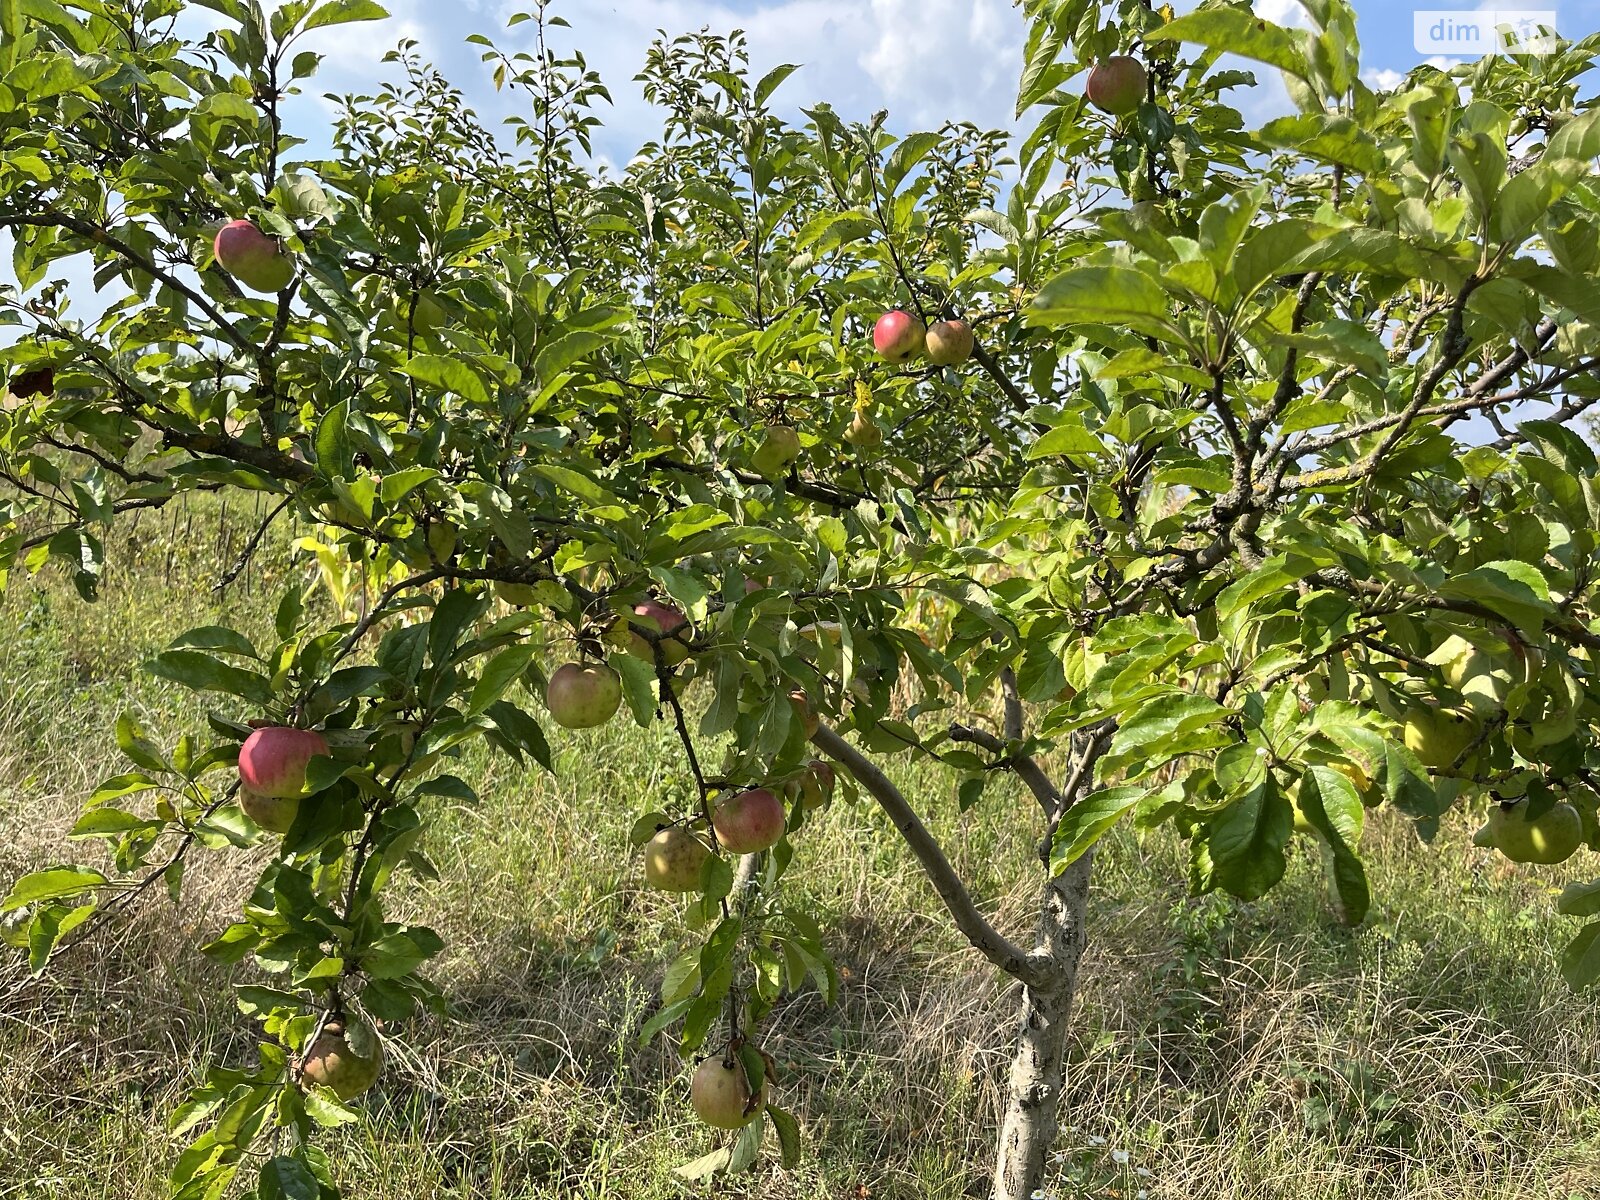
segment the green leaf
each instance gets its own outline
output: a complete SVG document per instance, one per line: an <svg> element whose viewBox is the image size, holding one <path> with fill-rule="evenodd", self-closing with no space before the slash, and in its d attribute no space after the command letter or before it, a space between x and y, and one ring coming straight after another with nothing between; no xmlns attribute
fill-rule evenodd
<svg viewBox="0 0 1600 1200"><path fill-rule="evenodd" d="M1585 882L1574 882L1566 885L1556 902L1556 911L1567 916L1582 917L1600 915L1600 880Z"/></svg>
<svg viewBox="0 0 1600 1200"><path fill-rule="evenodd" d="M439 476L439 472L431 468L415 467L399 471L383 478L380 493L383 502L386 507L392 507L417 487Z"/></svg>
<svg viewBox="0 0 1600 1200"><path fill-rule="evenodd" d="M942 140L941 135L932 131L908 134L894 147L883 169L883 187L888 196L893 196L908 175Z"/></svg>
<svg viewBox="0 0 1600 1200"><path fill-rule="evenodd" d="M7 897L0 904L0 914L16 911L29 905L76 896L109 883L107 877L94 869L72 866L62 866L31 873L17 880Z"/></svg>
<svg viewBox="0 0 1600 1200"><path fill-rule="evenodd" d="M1354 925L1364 920L1370 906L1370 890L1364 869L1357 855L1365 817L1365 810L1358 793L1348 777L1333 767L1314 765L1302 775L1298 796L1300 807L1306 818L1319 833L1329 885L1344 923Z"/></svg>
<svg viewBox="0 0 1600 1200"><path fill-rule="evenodd" d="M92 902L66 911L53 904L38 912L28 926L28 941L30 970L37 976L43 972L53 951L66 935L86 921L96 909L96 904Z"/></svg>
<svg viewBox="0 0 1600 1200"><path fill-rule="evenodd" d="M728 1169L733 1156L731 1148L721 1148L699 1158L675 1168L673 1173L686 1181L696 1181L705 1179L718 1172Z"/></svg>
<svg viewBox="0 0 1600 1200"><path fill-rule="evenodd" d="M618 672L622 679L624 696L636 721L641 728L648 728L654 721L658 706L658 698L656 692L656 673L653 666L630 654L613 654L608 661Z"/></svg>
<svg viewBox="0 0 1600 1200"><path fill-rule="evenodd" d="M785 1110L769 1104L765 1111L780 1144L781 1160L784 1169L791 1169L797 1166L800 1160L801 1152L800 1134L798 1124L794 1116Z"/></svg>
<svg viewBox="0 0 1600 1200"><path fill-rule="evenodd" d="M530 643L522 643L507 648L494 656L485 668L473 690L468 707L468 715L475 715L484 711L501 697L505 691L526 669L533 658L534 646Z"/></svg>
<svg viewBox="0 0 1600 1200"><path fill-rule="evenodd" d="M287 1156L279 1155L270 1159L262 1166L258 1179L257 1194L258 1200L320 1200L321 1193L320 1186L309 1168L299 1160Z"/></svg>
<svg viewBox="0 0 1600 1200"><path fill-rule="evenodd" d="M172 768L165 755L144 733L130 713L124 712L119 716L115 728L117 744L124 755L137 766L149 771L166 774Z"/></svg>
<svg viewBox="0 0 1600 1200"><path fill-rule="evenodd" d="M1206 9L1188 14L1146 33L1146 41L1187 41L1269 64L1308 81L1311 77L1310 69L1293 36L1286 30L1245 9L1227 7Z"/></svg>
<svg viewBox="0 0 1600 1200"><path fill-rule="evenodd" d="M372 0L329 0L317 7L306 21L303 27L306 31L332 25L384 19L389 16L388 11Z"/></svg>
<svg viewBox="0 0 1600 1200"><path fill-rule="evenodd" d="M1573 991L1580 991L1600 982L1600 920L1585 926L1563 951L1561 959L1561 970L1564 978Z"/></svg>
<svg viewBox="0 0 1600 1200"><path fill-rule="evenodd" d="M443 391L453 392L471 402L487 407L491 406L491 396L485 379L461 359L432 355L421 355L413 358L401 366L401 371L419 382Z"/></svg>
<svg viewBox="0 0 1600 1200"><path fill-rule="evenodd" d="M1106 449L1099 438L1085 427L1081 418L1073 414L1065 414L1062 419L1043 435L1029 448L1027 456L1030 460L1055 456L1092 456L1104 454Z"/></svg>
<svg viewBox="0 0 1600 1200"><path fill-rule="evenodd" d="M359 1123L361 1117L359 1112L341 1103L331 1090L321 1085L306 1091L304 1099L307 1115L318 1125L324 1128L332 1128Z"/></svg>
<svg viewBox="0 0 1600 1200"><path fill-rule="evenodd" d="M754 94L755 107L762 107L777 88L795 71L799 68L799 64L780 64L767 72L757 84Z"/></svg>
<svg viewBox="0 0 1600 1200"><path fill-rule="evenodd" d="M618 498L590 477L573 469L547 463L536 463L530 468L533 473L548 480L564 490L592 505L620 505Z"/></svg>
<svg viewBox="0 0 1600 1200"><path fill-rule="evenodd" d="M1160 284L1145 272L1129 267L1078 267L1060 274L1045 284L1026 312L1027 324L1037 327L1057 327L1092 322L1126 326L1142 333L1165 338L1175 337L1175 331L1171 323L1169 298Z"/></svg>
<svg viewBox="0 0 1600 1200"><path fill-rule="evenodd" d="M1525 562L1501 561L1486 564L1454 576L1437 588L1441 597L1470 601L1498 613L1526 633L1537 634L1542 629L1545 617L1553 613L1547 580L1537 568Z"/></svg>
<svg viewBox="0 0 1600 1200"><path fill-rule="evenodd" d="M169 649L193 649L219 651L256 659L261 657L250 639L235 630L220 626L206 626L188 630L169 644Z"/></svg>
<svg viewBox="0 0 1600 1200"><path fill-rule="evenodd" d="M162 653L145 665L150 674L170 680L195 691L214 691L237 696L263 706L269 705L274 697L270 681L263 675L228 664L199 651L171 650Z"/></svg>
<svg viewBox="0 0 1600 1200"><path fill-rule="evenodd" d="M1099 790L1079 800L1067 809L1058 826L1052 841L1050 863L1052 873L1058 875L1084 854L1146 796L1146 789L1134 786L1122 786Z"/></svg>
<svg viewBox="0 0 1600 1200"><path fill-rule="evenodd" d="M1291 835L1293 822L1291 806L1269 777L1223 810L1209 826L1207 840L1215 882L1242 899L1258 899L1282 878L1287 866L1283 850Z"/></svg>

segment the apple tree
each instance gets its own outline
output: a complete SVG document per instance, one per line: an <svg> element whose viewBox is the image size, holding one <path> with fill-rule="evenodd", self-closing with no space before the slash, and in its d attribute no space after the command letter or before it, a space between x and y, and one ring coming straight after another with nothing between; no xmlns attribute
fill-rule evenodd
<svg viewBox="0 0 1600 1200"><path fill-rule="evenodd" d="M174 1196L337 1194L318 1128L347 1121L416 1006L444 1003L427 972L441 939L388 917L385 896L421 872L436 806L474 798L452 763L473 740L548 769L550 739L611 721L668 722L681 745L682 802L659 796L633 818L647 883L677 893L700 944L666 969L661 1006L644 1028L697 1058L689 1099L709 1126L732 1131L691 1172L748 1165L769 1127L786 1157L800 1138L758 1039L795 989L839 987L818 922L784 901L784 874L805 869L806 825L840 788L884 809L960 933L1021 991L1013 1060L998 1121L993 1196L1017 1200L1042 1186L1058 1117L1095 843L1117 824L1170 828L1188 844L1190 885L1255 899L1281 879L1297 841L1321 857L1337 913L1357 924L1371 901L1359 845L1369 809L1393 807L1427 843L1452 806L1484 814L1483 844L1537 865L1597 849L1600 469L1581 428L1600 391L1600 112L1577 95L1600 40L1414 72L1387 91L1363 79L1352 10L1339 0L1308 0L1302 26L1279 28L1239 4L1207 2L1183 18L1136 3L1028 0L1017 141L963 124L897 136L817 104L789 120L772 103L791 66L753 75L740 37L700 33L651 46L640 79L662 129L620 172L596 168L590 150L610 95L579 54L554 51L563 23L547 2L511 21L512 50L471 37L521 114L497 135L408 43L391 56L400 81L340 101L327 157L301 156L282 111L318 69L307 32L385 16L373 0L200 0L215 28L185 40L178 0L0 0L0 221L12 248L0 431L0 569L62 570L94 601L107 531L124 514L206 492L253 494L265 529L289 511L321 524L327 559L359 579L367 601L343 618L290 589L270 631L191 629L148 667L207 696L209 723L166 747L125 719L117 732L129 766L89 795L73 835L106 851L20 878L0 905L34 971L158 889L179 898L189 857L266 844L273 858L201 951L240 968L239 1005L261 1030L255 1063L218 1063L174 1120L191 1142L173 1163ZM907 755L941 763L971 820L1018 823L1038 834L1036 927L1004 932L957 873L890 769ZM1600 921L1585 923L1559 964L1575 988L1600 978ZM1284 85L1288 113L1250 129L1233 104L1259 79ZM1600 915L1600 881L1564 892L1563 912ZM87 310L68 268L91 271L104 311Z"/></svg>

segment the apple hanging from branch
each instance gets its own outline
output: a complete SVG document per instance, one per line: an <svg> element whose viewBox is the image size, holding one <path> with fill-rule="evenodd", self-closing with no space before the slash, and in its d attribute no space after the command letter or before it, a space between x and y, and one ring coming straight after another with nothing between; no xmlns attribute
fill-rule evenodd
<svg viewBox="0 0 1600 1200"><path fill-rule="evenodd" d="M264 234L252 221L240 219L225 224L216 234L213 245L214 256L220 267L253 291L276 293L287 287L293 277L293 264L276 239Z"/></svg>

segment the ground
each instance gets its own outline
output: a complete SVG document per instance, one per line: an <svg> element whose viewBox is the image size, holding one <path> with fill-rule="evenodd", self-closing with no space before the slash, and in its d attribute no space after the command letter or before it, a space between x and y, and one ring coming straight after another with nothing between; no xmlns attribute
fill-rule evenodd
<svg viewBox="0 0 1600 1200"><path fill-rule="evenodd" d="M1467 1200L1600 1198L1600 1003L1567 992L1555 966L1570 923L1553 915L1550 896L1583 868L1517 869L1470 845L1465 814L1425 847L1395 818L1375 821L1365 843L1377 900L1367 926L1348 932L1327 911L1315 855L1301 852L1286 883L1259 904L1185 894L1183 847L1170 836L1113 835L1096 864L1091 933L1055 1191L1062 1199L1313 1200L1404 1197ZM654 1200L686 1194L670 1170L716 1144L686 1108L686 1074L666 1047L636 1045L664 965L685 934L673 901L644 891L626 839L631 819L678 761L664 731L642 732L621 721L590 734L549 730L558 758L555 778L477 755L462 765L484 804L442 808L426 846L442 879L403 886L404 917L433 924L451 947L432 973L453 1006L450 1020L420 1019L397 1031L366 1122L333 1140L347 1196L367 1200L438 1197ZM788 1173L765 1161L754 1174L700 1189L724 1197L932 1200L981 1195L1015 1000L994 970L961 945L887 823L867 805L836 805L801 841L792 887L814 904L845 976L840 1005L827 1009L808 991L781 1004L768 1045L784 1068L780 1102L801 1116L806 1161ZM156 899L138 921L70 954L39 984L0 967L0 1198L158 1198L174 1151L164 1118L207 1061L249 1062L254 1037L228 986L250 972L211 965L192 948L227 920L264 856L238 851L195 861L180 909ZM175 515L150 514L114 547L102 600L85 607L62 579L13 577L0 620L0 880L87 849L64 842L80 799L120 765L111 727L125 708L168 739L200 724L195 699L141 673L141 660L187 626L225 619L259 629L286 580L312 569L277 536L259 566L218 596L210 588L253 526L206 502ZM962 817L952 778L900 761L895 772L1003 927L1026 934L1034 837L1028 805L999 787Z"/></svg>

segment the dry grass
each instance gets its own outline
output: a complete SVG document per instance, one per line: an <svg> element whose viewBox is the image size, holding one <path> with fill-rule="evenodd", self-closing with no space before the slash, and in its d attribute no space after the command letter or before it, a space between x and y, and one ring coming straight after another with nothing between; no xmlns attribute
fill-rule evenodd
<svg viewBox="0 0 1600 1200"><path fill-rule="evenodd" d="M1056 1189L1062 1197L1302 1200L1407 1197L1465 1200L1600 1197L1600 1010L1563 990L1553 964L1566 927L1549 910L1550 877L1500 869L1452 823L1431 848L1385 819L1367 841L1379 904L1366 928L1351 934L1327 917L1315 862L1304 857L1278 892L1257 905L1183 895L1183 849L1169 838L1114 837L1097 865L1093 927ZM451 947L432 973L452 1002L450 1020L419 1019L403 1029L367 1121L338 1139L342 1178L350 1197L660 1198L684 1195L670 1168L709 1147L682 1104L682 1071L665 1046L636 1046L661 968L686 936L669 902L640 890L625 840L629 820L673 758L660 731L614 730L562 739L559 777L524 775L481 757L463 764L485 803L440 811L428 844L442 881L401 887L401 913L434 925ZM784 1002L768 1043L785 1068L784 1103L800 1113L809 1140L805 1165L786 1174L771 1166L705 1190L722 1196L945 1200L981 1194L1015 997L949 931L922 882L874 810L838 805L804 840L793 882L821 917L846 978L840 1005L827 1009L809 992ZM233 853L194 864L181 910L156 902L130 925L67 958L46 981L0 992L0 1198L158 1197L173 1148L161 1121L209 1060L248 1062L255 1036L228 993L235 974L197 956L194 943L227 920L260 857ZM0 612L0 877L58 858L80 796L117 766L110 722L128 706L161 735L193 727L197 706L137 672L137 658L185 626L217 617L211 598L165 580L167 549L156 539L122 562L100 607L87 611L57 585L13 587ZM1032 830L1023 805L997 794L965 818L956 815L950 780L900 768L980 894L1012 929L1028 923ZM234 620L263 622L265 589L225 601ZM215 568L211 550L172 570L175 581Z"/></svg>

